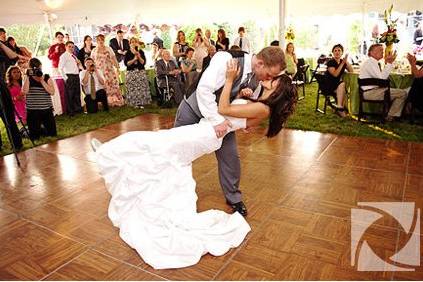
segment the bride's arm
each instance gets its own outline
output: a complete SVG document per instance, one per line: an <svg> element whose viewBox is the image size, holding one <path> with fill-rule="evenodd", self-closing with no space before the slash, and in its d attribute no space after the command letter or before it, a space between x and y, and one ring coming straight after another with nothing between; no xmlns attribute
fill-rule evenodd
<svg viewBox="0 0 423 282"><path fill-rule="evenodd" d="M262 119L268 117L270 113L269 107L263 104L259 102L240 105L234 105L230 103L230 95L234 80L235 80L239 72L236 60L232 60L228 62L227 66L226 81L219 100L218 110L219 114L233 117L242 118L253 118Z"/></svg>

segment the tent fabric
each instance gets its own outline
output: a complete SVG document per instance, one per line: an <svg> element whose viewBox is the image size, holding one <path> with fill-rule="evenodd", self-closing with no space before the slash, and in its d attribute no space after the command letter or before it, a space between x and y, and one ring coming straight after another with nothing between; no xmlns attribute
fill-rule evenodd
<svg viewBox="0 0 423 282"><path fill-rule="evenodd" d="M215 23L226 22L233 23L248 20L272 22L277 23L279 15L278 10L280 5L279 1L286 1L287 11L284 15L296 17L318 15L348 14L374 11L381 13L393 3L395 11L406 12L413 10L423 10L423 0L349 0L333 2L332 0L253 0L223 0L203 1L181 0L175 1L163 0L159 1L155 0L94 0L90 1L84 0L2 0L2 15L0 19L0 25L44 23L46 19L45 13L54 14L50 18L54 24L63 24L67 25L78 24L84 25L95 24L99 25L131 22L135 20L141 23L167 23L171 24L206 23ZM49 7L46 3L56 3L58 7Z"/></svg>

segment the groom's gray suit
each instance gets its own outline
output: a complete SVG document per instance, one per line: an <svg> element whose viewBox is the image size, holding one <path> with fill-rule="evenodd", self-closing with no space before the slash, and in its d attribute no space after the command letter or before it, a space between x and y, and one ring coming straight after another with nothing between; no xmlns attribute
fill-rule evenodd
<svg viewBox="0 0 423 282"><path fill-rule="evenodd" d="M180 104L177 112L174 127L197 123L203 117L209 120L214 126L226 120L222 116L217 113L217 104L225 82L226 74L227 62L233 58L239 61L240 73L234 82L231 94L231 101L236 97L240 89L247 87L254 89L258 86L255 79L251 79L252 75L251 68L251 56L243 52L225 52L221 51L216 53L212 59L208 68L204 71L196 89L189 97ZM221 186L227 201L233 204L241 201L241 191L239 190L240 174L240 163L235 133L231 132L224 137L221 148L215 152L218 162L219 178Z"/></svg>

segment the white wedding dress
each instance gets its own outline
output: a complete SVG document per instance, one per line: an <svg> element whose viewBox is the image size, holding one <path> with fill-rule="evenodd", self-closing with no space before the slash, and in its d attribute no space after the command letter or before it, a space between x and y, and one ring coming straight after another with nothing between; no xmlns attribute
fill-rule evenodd
<svg viewBox="0 0 423 282"><path fill-rule="evenodd" d="M237 212L231 215L221 211L213 210L197 213L196 206L197 196L195 190L196 184L192 174L192 162L205 154L211 153L220 148L222 140L217 138L211 124L203 119L197 124L157 131L138 131L126 133L100 146L96 153L97 163L111 197L108 214L114 225L120 228L120 237L140 254L144 261L156 269L179 268L197 264L203 254L209 253L215 256L223 255L231 248L239 246L251 229L245 219ZM232 124L232 130L245 128L247 119L229 118ZM245 103L245 100L235 100L235 103ZM219 193L218 186L215 193Z"/></svg>

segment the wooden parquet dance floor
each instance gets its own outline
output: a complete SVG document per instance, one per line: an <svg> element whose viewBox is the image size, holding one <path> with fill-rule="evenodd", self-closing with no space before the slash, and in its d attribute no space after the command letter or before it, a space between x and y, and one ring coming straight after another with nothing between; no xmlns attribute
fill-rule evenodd
<svg viewBox="0 0 423 282"><path fill-rule="evenodd" d="M284 130L277 138L267 140L261 129L249 134L237 132L242 168L241 185L245 202L249 210L248 221L253 228L241 246L220 257L205 255L197 265L183 269L158 271L145 264L140 257L119 238L118 229L113 227L106 214L110 197L94 163L89 142L93 137L105 142L124 132L136 130L153 130L172 127L173 117L146 114L118 124L110 125L91 132L28 150L19 154L23 168L18 168L12 154L0 159L0 280L312 280L423 280L423 266L411 272L359 272L350 263L351 208L357 207L357 203L365 201L415 202L418 208L423 209L423 144L360 138L354 138L311 132ZM214 155L206 155L193 164L194 175L197 181L198 207L200 211L216 208L229 212L218 183L217 167ZM386 260L406 244L407 234L396 221L388 216L373 223L365 235L374 252Z"/></svg>

